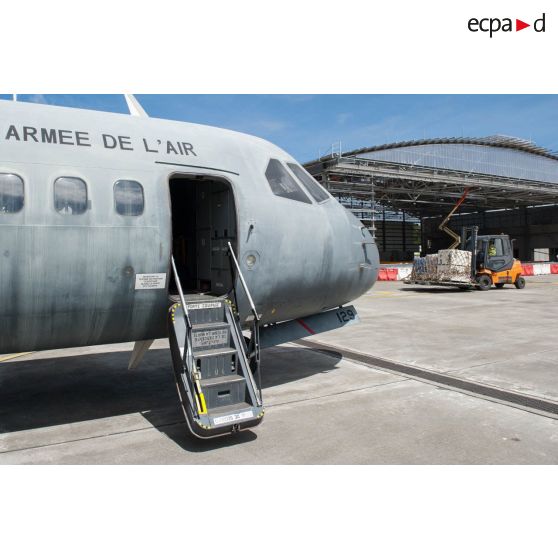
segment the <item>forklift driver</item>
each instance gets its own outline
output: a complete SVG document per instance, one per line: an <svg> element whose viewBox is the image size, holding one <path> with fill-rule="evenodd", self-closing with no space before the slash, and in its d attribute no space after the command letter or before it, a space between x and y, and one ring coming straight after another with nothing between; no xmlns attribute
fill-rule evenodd
<svg viewBox="0 0 558 558"><path fill-rule="evenodd" d="M488 255L489 257L496 256L497 254L496 246L495 246L494 242L491 241L489 245L488 251Z"/></svg>

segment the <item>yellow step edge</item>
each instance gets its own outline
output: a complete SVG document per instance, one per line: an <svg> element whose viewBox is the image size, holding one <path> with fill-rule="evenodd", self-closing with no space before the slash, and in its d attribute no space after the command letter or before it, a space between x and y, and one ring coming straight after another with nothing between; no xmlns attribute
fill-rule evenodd
<svg viewBox="0 0 558 558"><path fill-rule="evenodd" d="M31 354L33 354L33 352L21 352L23 353L19 353L4 355L0 356L0 362L2 362L14 359Z"/></svg>

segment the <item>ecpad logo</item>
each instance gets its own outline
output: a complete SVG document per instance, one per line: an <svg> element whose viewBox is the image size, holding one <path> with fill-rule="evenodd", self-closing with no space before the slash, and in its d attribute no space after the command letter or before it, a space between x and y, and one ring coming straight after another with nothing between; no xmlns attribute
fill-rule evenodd
<svg viewBox="0 0 558 558"><path fill-rule="evenodd" d="M495 32L507 32L520 31L529 27L532 25L519 19L515 18L515 30L513 27L512 18L484 18L480 19L476 18L471 18L468 22L468 29L472 32L488 32L491 39ZM543 13L541 17L535 20L532 27L535 32L545 32L545 13Z"/></svg>

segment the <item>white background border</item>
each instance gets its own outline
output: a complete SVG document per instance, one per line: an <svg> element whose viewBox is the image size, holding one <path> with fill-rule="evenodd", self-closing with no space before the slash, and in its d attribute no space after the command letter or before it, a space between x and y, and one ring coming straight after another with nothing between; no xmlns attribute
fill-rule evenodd
<svg viewBox="0 0 558 558"><path fill-rule="evenodd" d="M114 557L218 556L236 558L254 554L268 557L305 556L420 556L452 558L545 556L554 554L556 539L556 467L429 466L425 467L385 466L253 466L103 466L15 467L0 467L2 502L0 510L2 556ZM216 480L215 487L209 490L210 478Z"/></svg>
<svg viewBox="0 0 558 558"><path fill-rule="evenodd" d="M2 77L5 86L15 87L20 93L33 93L38 84L41 93L81 92L190 93L397 93L556 93L555 54L558 50L553 9L555 3L505 0L454 2L429 0L396 2L365 0L247 0L202 2L161 0L154 2L102 0L77 2L73 0L30 1L2 3ZM509 33L501 33L491 39L486 33L469 33L466 22L472 17L507 17L531 22L545 12L547 16L547 32L537 34L531 29Z"/></svg>
<svg viewBox="0 0 558 558"><path fill-rule="evenodd" d="M128 91L138 93L557 93L555 56L558 51L551 2L483 1L454 2L292 1L139 2L98 0L94 2L51 1L2 4L2 85L5 93L103 93ZM3 556L165 556L328 556L536 556L556 552L556 467L0 467L0 547ZM517 17L529 21L546 11L548 33L537 35L528 30L490 38L466 31L469 17ZM208 491L210 475L222 481Z"/></svg>

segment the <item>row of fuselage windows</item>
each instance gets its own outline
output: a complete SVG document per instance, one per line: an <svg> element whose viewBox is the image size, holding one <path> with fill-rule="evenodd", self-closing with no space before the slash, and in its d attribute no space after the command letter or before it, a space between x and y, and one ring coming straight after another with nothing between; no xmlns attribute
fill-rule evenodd
<svg viewBox="0 0 558 558"><path fill-rule="evenodd" d="M300 184L302 184L313 199L318 203L324 202L329 199L329 195L319 183L298 164L290 163L286 163L286 168L278 159L271 159L268 164L265 175L272 191L275 195L301 202L312 204L311 200L303 189Z"/></svg>
<svg viewBox="0 0 558 558"><path fill-rule="evenodd" d="M265 175L273 193L278 196L305 203L312 204L311 200L300 184L304 186L312 198L319 204L330 198L325 189L298 164L290 163L286 164L290 172L278 159L270 159ZM69 215L79 215L85 213L89 206L88 192L86 182L76 177L60 177L54 181L54 207L59 213ZM144 210L144 195L142 185L136 181L128 180L120 180L114 183L114 204L117 214L125 216L137 216L142 214ZM22 210L24 203L24 184L22 179L18 174L0 173L0 213L17 213Z"/></svg>
<svg viewBox="0 0 558 558"><path fill-rule="evenodd" d="M81 179L74 177L60 177L54 181L54 206L57 212L66 215L82 215L90 207L86 182ZM114 185L114 205L116 213L123 216L140 216L144 210L144 194L142 185L136 181L128 180L118 180ZM21 177L15 174L0 173L0 214L17 213L23 209L25 197L24 183Z"/></svg>

